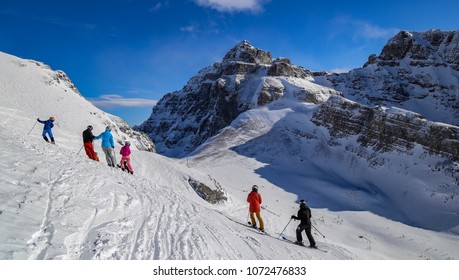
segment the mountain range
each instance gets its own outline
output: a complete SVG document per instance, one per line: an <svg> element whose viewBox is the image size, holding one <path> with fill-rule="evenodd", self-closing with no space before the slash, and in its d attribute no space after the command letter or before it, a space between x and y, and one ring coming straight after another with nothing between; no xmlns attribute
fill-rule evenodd
<svg viewBox="0 0 459 280"><path fill-rule="evenodd" d="M43 63L0 53L0 153L6 156L0 163L0 259L147 259L164 260L187 259L291 260L324 259L458 259L457 243L459 232L458 192L459 148L456 112L457 107L457 33L434 30L426 32L401 32L388 42L380 56L371 56L363 68L340 74L313 72L291 63L288 58L278 58L243 41L228 51L221 61L203 69L179 91L166 94L153 109L151 117L133 130L122 120L98 109L86 100L63 71L54 71ZM116 154L126 139L133 141L132 161L135 176L107 166L103 157L100 163L90 160L80 151L82 144L81 133L91 123L96 135L108 125L113 127ZM286 242L295 239L296 222L290 220L302 198L312 209L313 234L321 250L311 250ZM247 194L255 183L263 197L262 212L268 236L248 227ZM57 146L44 142L36 118L56 117L55 136ZM404 99L388 91L398 83L405 85ZM415 77L433 84L426 92ZM425 62L418 58L428 50ZM96 141L96 152L102 153Z"/></svg>

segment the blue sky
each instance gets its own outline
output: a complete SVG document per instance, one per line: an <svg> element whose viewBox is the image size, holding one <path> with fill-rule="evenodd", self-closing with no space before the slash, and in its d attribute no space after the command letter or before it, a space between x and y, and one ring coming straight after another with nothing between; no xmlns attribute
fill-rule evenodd
<svg viewBox="0 0 459 280"><path fill-rule="evenodd" d="M457 30L459 25L459 1L402 1L361 1L257 0L115 0L107 1L87 0L69 1L41 0L5 1L0 2L0 51L24 58L37 60L46 63L56 70L62 70L67 73L83 95L105 111L118 115L132 125L141 123L149 117L153 104L165 94L182 88L188 80L202 68L222 59L226 52L240 41L247 40L254 46L271 52L274 57L288 57L295 64L311 70L345 70L362 66L370 54L378 54L389 38L401 30L423 31L431 29Z"/></svg>

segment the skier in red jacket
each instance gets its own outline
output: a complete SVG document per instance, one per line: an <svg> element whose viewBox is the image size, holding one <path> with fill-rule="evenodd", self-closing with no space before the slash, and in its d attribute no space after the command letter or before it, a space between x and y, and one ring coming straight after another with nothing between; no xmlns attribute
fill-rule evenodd
<svg viewBox="0 0 459 280"><path fill-rule="evenodd" d="M249 211L252 224L253 227L256 228L256 223L254 215L255 213L260 225L259 229L261 230L259 231L264 231L264 223L260 215L261 206L260 208L260 206L262 202L262 198L260 194L258 192L258 187L257 185L253 185L252 190L249 194L246 201L250 203Z"/></svg>

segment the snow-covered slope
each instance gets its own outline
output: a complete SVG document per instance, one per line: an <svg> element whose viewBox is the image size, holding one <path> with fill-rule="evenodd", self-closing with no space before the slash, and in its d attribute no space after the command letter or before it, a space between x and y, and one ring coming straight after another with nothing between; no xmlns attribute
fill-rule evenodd
<svg viewBox="0 0 459 280"><path fill-rule="evenodd" d="M30 118L13 110L2 107L0 111L0 151L2 155L0 177L0 259L231 259L458 259L459 255L455 247L457 236L413 227L388 219L369 210L339 209L340 203L333 210L318 204L317 197L307 197L313 204L314 225L326 238L315 232L314 236L323 252L299 247L277 239L292 215L296 213L298 197L282 184L259 172L266 164L228 150L208 158L197 158L179 161L143 151L134 151L132 156L135 176L90 160L84 155L77 155L77 142L70 141L58 146L45 143L39 135L27 135ZM252 184L260 184L264 202L263 216L269 236L262 235L246 226L248 209L245 199ZM208 203L197 195L187 182L190 177L209 185L217 183L225 190L228 200L215 205ZM306 177L284 178L281 169L270 171L271 177L290 181L293 187ZM292 221L283 234L292 240L297 222ZM358 191L348 190L346 198L362 201Z"/></svg>
<svg viewBox="0 0 459 280"><path fill-rule="evenodd" d="M318 120L325 115L324 108L329 106L328 102L320 105L283 100L279 100L266 107L251 110L243 114L219 134L197 149L193 158L210 166L225 154L254 158L257 162L262 163L254 172L272 184L285 190L307 199L313 207L327 208L333 211L369 211L378 215L406 224L433 230L459 233L459 224L458 177L459 163L443 156L434 155L421 144L415 143L411 149L400 147L391 148L386 142L385 150L379 150L375 145L363 146L358 142L362 134L355 135L351 133L338 136L334 135L333 128L326 128ZM354 112L354 119L359 115Z"/></svg>
<svg viewBox="0 0 459 280"><path fill-rule="evenodd" d="M105 130L105 126L110 125L116 141L120 144L129 138L135 147L142 150L154 151L154 144L147 136L131 129L128 124L118 117L109 114L97 108L83 97L68 77L63 71L54 71L44 63L23 59L0 52L0 107L7 110L12 110L11 114L19 114L31 119L28 124L31 130L36 121L36 117L46 121L50 116L56 117L55 126L53 131L57 144L64 143L77 138L82 139L82 131L90 124L94 127L93 133L97 135ZM41 134L42 124L37 124L31 134ZM9 123L14 126L18 124ZM79 146L83 145L81 140Z"/></svg>

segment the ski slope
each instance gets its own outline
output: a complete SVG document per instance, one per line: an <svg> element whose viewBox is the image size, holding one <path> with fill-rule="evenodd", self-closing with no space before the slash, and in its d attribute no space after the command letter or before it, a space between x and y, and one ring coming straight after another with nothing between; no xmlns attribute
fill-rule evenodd
<svg viewBox="0 0 459 280"><path fill-rule="evenodd" d="M250 158L243 158L229 152L218 159L212 159L212 167L207 163L203 166L195 161L169 159L153 153L133 151L132 160L136 176L106 166L103 156L100 162L94 162L78 151L80 144L76 140L53 146L43 141L38 127L27 135L34 120L25 113L0 106L0 133L2 158L0 172L0 227L0 259L150 259L161 260L278 259L457 259L459 253L453 248L457 241L457 236L417 229L379 217L369 212L334 212L323 209L313 209L314 224L326 238L315 232L315 239L325 252L304 248L282 241L277 238L289 221L289 217L297 211L296 196L281 189L260 178L254 171L261 164ZM262 213L270 237L246 226L248 206L245 199L252 184L259 184L265 201ZM211 185L214 179L227 191L228 201L217 205L210 204L199 197L187 183L189 177ZM287 238L293 239L296 222L292 221L284 232ZM102 153L96 141L96 152Z"/></svg>

